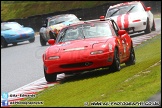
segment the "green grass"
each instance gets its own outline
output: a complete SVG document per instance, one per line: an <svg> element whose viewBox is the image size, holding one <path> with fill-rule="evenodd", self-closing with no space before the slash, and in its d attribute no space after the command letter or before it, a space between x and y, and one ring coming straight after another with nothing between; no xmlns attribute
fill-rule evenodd
<svg viewBox="0 0 162 108"><path fill-rule="evenodd" d="M154 18L161 18L161 13L157 13L159 14L154 14Z"/></svg>
<svg viewBox="0 0 162 108"><path fill-rule="evenodd" d="M160 90L161 86L161 34L152 39L147 41L140 45L136 47L135 48L136 60L136 64L131 66L126 66L123 64L121 65L122 67L121 71L112 73L109 73L108 70L104 69L99 71L94 71L80 75L68 78L63 81L59 84L58 84L38 93L36 97L31 99L29 98L23 101L43 101L45 105L38 105L36 106L42 106L71 107L69 106L74 107L74 106L83 107L85 102L89 102L90 105L92 101L92 103L95 102L113 102L117 101L138 102L145 101L148 99ZM35 107L36 105L32 105ZM21 105L16 105L19 106Z"/></svg>
<svg viewBox="0 0 162 108"><path fill-rule="evenodd" d="M1 1L1 20L5 21L11 19L23 18L31 16L44 14L51 13L58 11L64 11L73 9L82 8L89 8L101 5L107 3L113 2L114 3L118 1Z"/></svg>

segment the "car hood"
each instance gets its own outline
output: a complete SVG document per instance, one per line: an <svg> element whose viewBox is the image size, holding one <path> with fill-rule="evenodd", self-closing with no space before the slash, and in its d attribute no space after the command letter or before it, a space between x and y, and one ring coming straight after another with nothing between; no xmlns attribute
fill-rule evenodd
<svg viewBox="0 0 162 108"><path fill-rule="evenodd" d="M82 50L93 49L93 45L96 44L98 44L103 43L103 44L108 41L109 38L108 37L104 37L102 38L97 38L99 39L94 38L81 40L77 40L73 41L65 42L58 44L53 45L49 47L46 51L47 54L50 54L48 53L53 54L61 52L60 53L62 52L63 54L63 52L74 51Z"/></svg>
<svg viewBox="0 0 162 108"><path fill-rule="evenodd" d="M23 27L25 28L17 29L13 29L9 30L1 31L2 34L6 34L11 35L16 34L14 35L19 34L23 34L31 32L33 32L33 29L32 29L28 27Z"/></svg>
<svg viewBox="0 0 162 108"><path fill-rule="evenodd" d="M143 20L145 20L146 22L147 14L146 12L133 12L135 13L130 13L124 14L117 16L109 17L112 19L116 22L117 22L118 26L121 27L122 25L122 29L124 26L126 28L128 25L129 27L129 24L136 20L140 20L138 19Z"/></svg>

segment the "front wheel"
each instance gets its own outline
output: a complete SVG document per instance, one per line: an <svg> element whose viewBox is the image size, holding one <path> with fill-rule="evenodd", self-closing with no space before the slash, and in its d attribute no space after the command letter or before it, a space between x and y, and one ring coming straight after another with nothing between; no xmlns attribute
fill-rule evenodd
<svg viewBox="0 0 162 108"><path fill-rule="evenodd" d="M40 44L43 46L47 45L46 44L46 42L40 34Z"/></svg>
<svg viewBox="0 0 162 108"><path fill-rule="evenodd" d="M156 30L155 26L155 22L153 18L153 22L152 29L150 30L155 31Z"/></svg>
<svg viewBox="0 0 162 108"><path fill-rule="evenodd" d="M47 74L44 68L44 75L47 82L55 82L57 77L57 74L55 73L51 74Z"/></svg>
<svg viewBox="0 0 162 108"><path fill-rule="evenodd" d="M149 19L147 19L147 23L145 31L145 34L147 34L151 32L151 29Z"/></svg>
<svg viewBox="0 0 162 108"><path fill-rule="evenodd" d="M34 38L29 40L30 43L33 43L35 40L35 36Z"/></svg>
<svg viewBox="0 0 162 108"><path fill-rule="evenodd" d="M2 36L1 39L1 46L4 48L8 46L8 45L6 41Z"/></svg>
<svg viewBox="0 0 162 108"><path fill-rule="evenodd" d="M112 64L109 68L109 70L115 72L116 71L120 71L121 68L120 63L119 54L117 48L115 48L114 55L113 63Z"/></svg>
<svg viewBox="0 0 162 108"><path fill-rule="evenodd" d="M135 48L131 47L130 52L130 56L127 62L124 63L128 66L131 65L133 65L135 64L135 54L134 49Z"/></svg>

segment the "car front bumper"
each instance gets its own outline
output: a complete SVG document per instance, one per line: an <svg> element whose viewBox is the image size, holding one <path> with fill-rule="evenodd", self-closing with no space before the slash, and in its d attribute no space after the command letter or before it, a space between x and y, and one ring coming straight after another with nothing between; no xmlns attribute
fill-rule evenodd
<svg viewBox="0 0 162 108"><path fill-rule="evenodd" d="M82 71L87 70L94 69L102 67L104 67L112 65L114 53L112 52L106 52L106 53L95 55L86 55L83 53L76 54L70 57L70 55L68 58L68 56L61 58L63 59L55 60L44 60L44 66L46 73L50 74L53 73L62 73L78 71Z"/></svg>

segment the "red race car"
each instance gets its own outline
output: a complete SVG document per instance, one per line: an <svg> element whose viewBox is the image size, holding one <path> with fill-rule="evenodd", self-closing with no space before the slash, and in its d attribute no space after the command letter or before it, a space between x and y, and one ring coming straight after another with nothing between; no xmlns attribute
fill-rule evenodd
<svg viewBox="0 0 162 108"><path fill-rule="evenodd" d="M105 17L100 15L100 19L86 21L77 23L78 24L72 24L61 29L56 40L52 39L48 40L48 42L51 46L48 47L42 57L43 58L44 66L44 72L45 78L47 82L52 82L56 81L57 75L57 74L64 73L75 73L98 68L107 67L112 71L120 71L121 67L120 66L121 63L125 63L127 65L131 65L135 64L135 54L132 40L129 35L125 30L120 30L114 20L110 19L105 19Z"/></svg>

